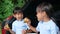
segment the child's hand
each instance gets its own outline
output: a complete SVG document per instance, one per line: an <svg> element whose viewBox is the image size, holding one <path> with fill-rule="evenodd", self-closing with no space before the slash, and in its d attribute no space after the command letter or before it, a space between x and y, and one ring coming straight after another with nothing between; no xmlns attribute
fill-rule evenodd
<svg viewBox="0 0 60 34"><path fill-rule="evenodd" d="M28 24L29 26L31 24L31 20L27 18L24 18L24 22Z"/></svg>
<svg viewBox="0 0 60 34"><path fill-rule="evenodd" d="M4 27L5 30L9 30L10 29L7 23Z"/></svg>
<svg viewBox="0 0 60 34"><path fill-rule="evenodd" d="M27 33L26 30L22 30L22 34L26 34Z"/></svg>

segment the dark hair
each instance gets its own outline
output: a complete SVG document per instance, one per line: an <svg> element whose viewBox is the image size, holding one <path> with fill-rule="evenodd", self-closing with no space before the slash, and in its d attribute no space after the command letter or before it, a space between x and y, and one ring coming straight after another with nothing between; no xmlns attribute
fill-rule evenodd
<svg viewBox="0 0 60 34"><path fill-rule="evenodd" d="M45 11L49 18L51 18L53 12L53 8L51 4L49 3L45 3L47 2L43 3L42 3L37 6L37 11L38 9L44 11Z"/></svg>
<svg viewBox="0 0 60 34"><path fill-rule="evenodd" d="M23 10L19 7L15 7L13 11L13 14L22 13L23 15Z"/></svg>

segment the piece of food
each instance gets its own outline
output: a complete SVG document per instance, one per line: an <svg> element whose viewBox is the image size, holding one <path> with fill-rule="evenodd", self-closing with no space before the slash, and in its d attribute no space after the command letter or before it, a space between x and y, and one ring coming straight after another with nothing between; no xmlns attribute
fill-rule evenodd
<svg viewBox="0 0 60 34"><path fill-rule="evenodd" d="M24 18L24 22L27 23L29 22L29 19L28 18Z"/></svg>

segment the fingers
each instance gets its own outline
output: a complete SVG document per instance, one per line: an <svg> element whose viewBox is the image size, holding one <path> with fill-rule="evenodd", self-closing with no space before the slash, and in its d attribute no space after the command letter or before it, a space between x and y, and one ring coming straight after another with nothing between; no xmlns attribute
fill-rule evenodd
<svg viewBox="0 0 60 34"><path fill-rule="evenodd" d="M22 34L26 34L26 30L22 30Z"/></svg>

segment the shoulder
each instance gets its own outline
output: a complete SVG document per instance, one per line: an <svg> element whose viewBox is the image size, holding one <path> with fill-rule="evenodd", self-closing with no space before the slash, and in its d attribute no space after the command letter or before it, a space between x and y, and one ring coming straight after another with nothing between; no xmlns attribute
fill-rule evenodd
<svg viewBox="0 0 60 34"><path fill-rule="evenodd" d="M42 24L43 22L44 21L39 21L38 25L39 24Z"/></svg>
<svg viewBox="0 0 60 34"><path fill-rule="evenodd" d="M20 21L24 23L24 20Z"/></svg>
<svg viewBox="0 0 60 34"><path fill-rule="evenodd" d="M51 20L50 25L51 29L56 29L56 31L59 31L59 27L57 26L53 20Z"/></svg>
<svg viewBox="0 0 60 34"><path fill-rule="evenodd" d="M57 26L53 20L50 20L50 23L49 23L51 27L56 27Z"/></svg>
<svg viewBox="0 0 60 34"><path fill-rule="evenodd" d="M54 21L52 20L51 19L50 24L56 25Z"/></svg>
<svg viewBox="0 0 60 34"><path fill-rule="evenodd" d="M12 24L12 25L16 24L17 20L15 20Z"/></svg>
<svg viewBox="0 0 60 34"><path fill-rule="evenodd" d="M43 21L39 21L37 26L41 26L42 22Z"/></svg>

